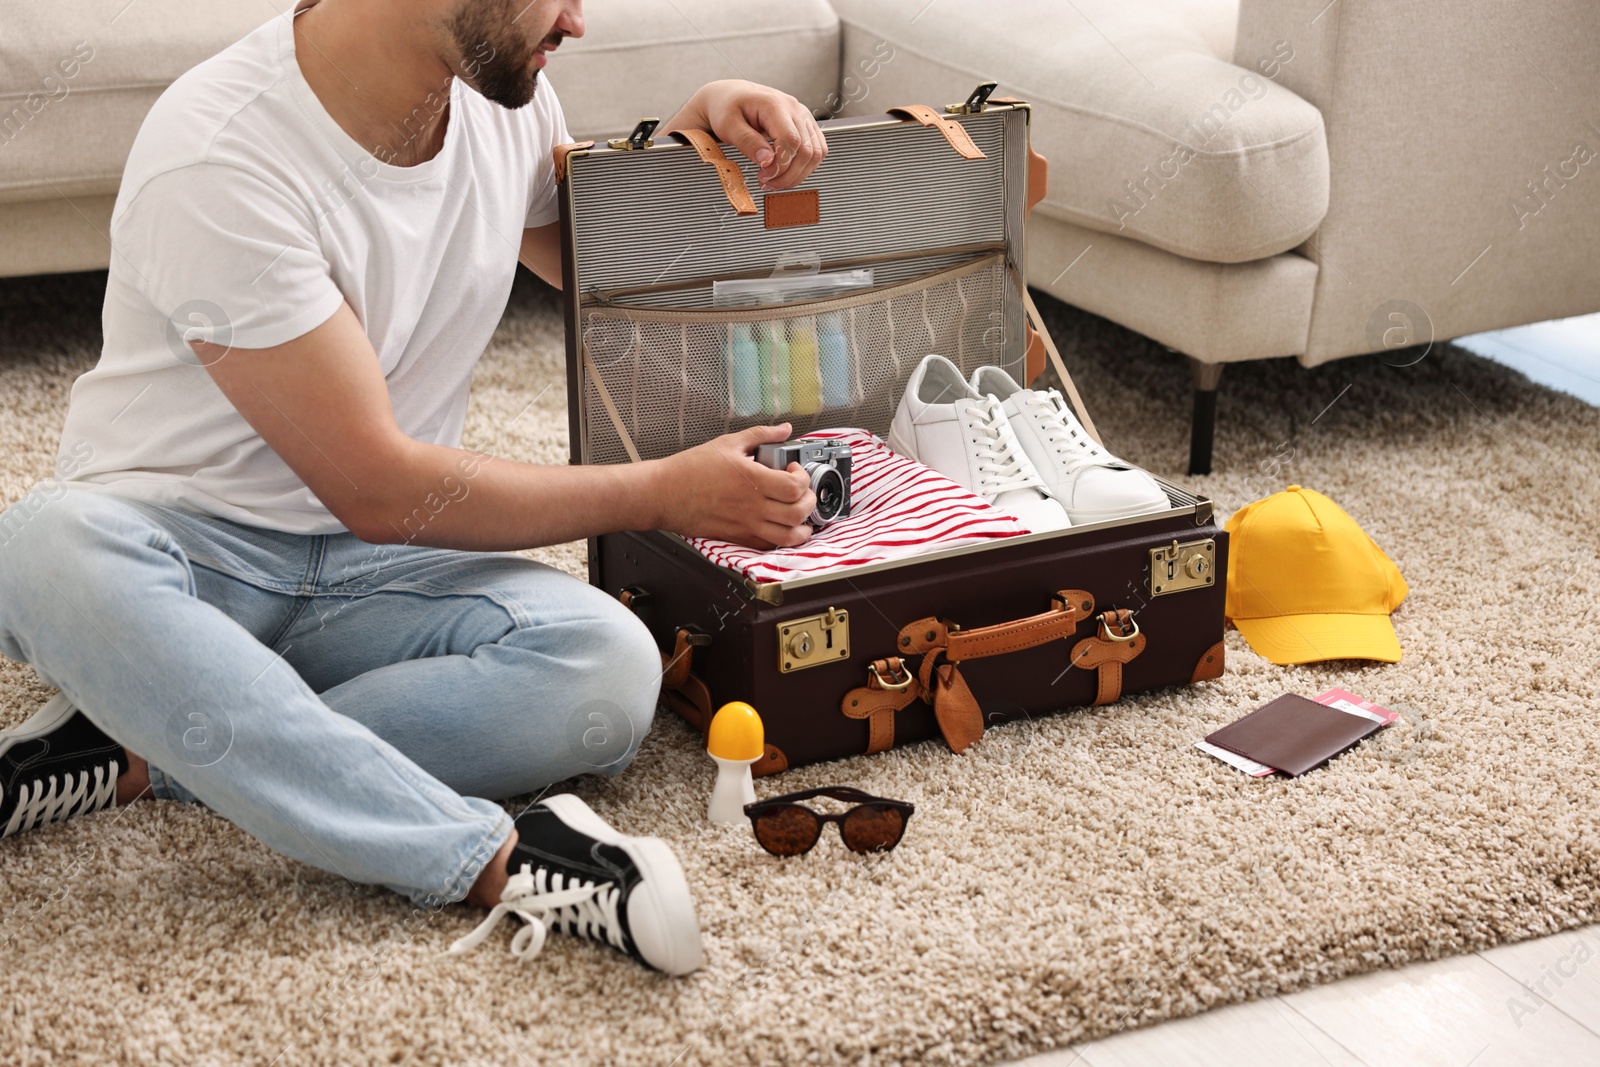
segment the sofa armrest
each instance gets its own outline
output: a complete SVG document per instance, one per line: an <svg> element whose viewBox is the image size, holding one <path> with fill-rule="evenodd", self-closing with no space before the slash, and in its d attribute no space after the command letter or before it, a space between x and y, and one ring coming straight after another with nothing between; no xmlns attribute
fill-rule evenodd
<svg viewBox="0 0 1600 1067"><path fill-rule="evenodd" d="M1421 342L1600 309L1600 257L1592 252L1600 231L1600 69L1594 62L1594 42L1600 39L1600 6L1584 0L1560 0L1532 8L1501 0L1445 5L1376 0L1241 0L1235 61L1281 52L1277 82L1320 108L1326 128L1331 187L1328 215L1303 252L1321 264L1305 363L1383 349L1387 340Z"/></svg>
<svg viewBox="0 0 1600 1067"><path fill-rule="evenodd" d="M1328 205L1326 155L1320 115L1254 63L1235 65L1224 50L1236 11L1228 0L1014 0L992 5L928 5L926 0L833 0L845 30L843 91L850 113L880 112L892 104L959 102L980 80L999 80L1002 92L1033 104L1032 141L1051 161L1051 188L1038 213L1080 226L1132 239L1193 259L1230 264L1261 259L1297 246L1316 229Z"/></svg>

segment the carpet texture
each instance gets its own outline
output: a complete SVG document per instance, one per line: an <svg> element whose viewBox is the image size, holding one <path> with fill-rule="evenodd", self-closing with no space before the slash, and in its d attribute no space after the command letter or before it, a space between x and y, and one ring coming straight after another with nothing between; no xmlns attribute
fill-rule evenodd
<svg viewBox="0 0 1600 1067"><path fill-rule="evenodd" d="M713 830L702 821L712 768L681 723L660 718L632 768L614 780L578 779L569 786L624 831L662 834L680 851L694 888L708 953L705 969L683 981L654 976L609 950L557 936L531 965L508 956L509 929L471 956L444 962L437 954L481 917L465 908L415 914L401 899L277 857L202 808L147 802L1 842L0 1048L7 1062L533 1064L988 1063L1351 974L1556 931L1600 919L1600 579L1596 579L1600 413L1447 345L1404 368L1366 357L1306 371L1288 360L1237 365L1226 372L1214 476L1184 478L1189 376L1177 357L1111 324L1047 301L1046 313L1112 448L1232 509L1296 481L1327 493L1358 519L1401 567L1412 593L1396 617L1403 662L1275 668L1230 631L1223 679L1003 727L961 758L934 744L797 771L757 784L761 794L844 782L918 805L900 850L875 859L847 854L832 829L809 857L783 862L760 852L747 829ZM50 469L70 383L96 359L103 274L0 283L0 502L10 503ZM524 278L478 374L467 442L536 462L566 459L561 327L554 302ZM1253 780L1192 749L1194 740L1286 690L1312 695L1336 684L1394 708L1404 718L1351 753L1300 780ZM50 695L25 665L0 664L0 723L17 722ZM533 553L581 574L582 545Z"/></svg>

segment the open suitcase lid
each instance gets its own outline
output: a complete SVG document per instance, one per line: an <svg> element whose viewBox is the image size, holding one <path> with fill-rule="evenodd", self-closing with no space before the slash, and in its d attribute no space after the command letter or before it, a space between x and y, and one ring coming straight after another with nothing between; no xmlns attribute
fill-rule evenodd
<svg viewBox="0 0 1600 1067"><path fill-rule="evenodd" d="M1044 193L1044 161L1028 147L1029 107L1020 101L989 101L990 83L941 113L919 104L879 116L824 121L829 157L800 187L761 194L755 166L699 131L651 140L655 120L643 120L631 136L599 145L588 142L556 148L566 310L570 436L573 463L611 463L662 457L747 426L788 420L796 437L824 427L854 426L885 437L908 376L929 351L947 355L966 373L993 364L1025 383L1042 371L1047 349L1086 430L1099 438L1026 292L1024 245L1027 210ZM819 389L742 412L731 344L737 331L775 320L836 329L849 337L848 393L832 389L825 373ZM829 271L871 267L874 286L848 297L736 309L714 306L712 281L771 277L782 262L799 259ZM1194 512L1197 525L1210 520L1210 502L1167 485L1175 510ZM922 555L878 567L927 560Z"/></svg>

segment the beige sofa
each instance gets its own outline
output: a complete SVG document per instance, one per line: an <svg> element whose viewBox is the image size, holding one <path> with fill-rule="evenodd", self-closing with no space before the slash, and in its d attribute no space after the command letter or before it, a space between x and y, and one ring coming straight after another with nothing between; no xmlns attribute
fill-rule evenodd
<svg viewBox="0 0 1600 1067"><path fill-rule="evenodd" d="M1050 192L1029 225L1029 279L1045 291L1145 334L1190 357L1196 390L1190 469L1208 471L1218 380L1227 361L1294 355L1306 364L1600 309L1600 109L1600 69L1593 61L1600 5L1568 0L1525 10L1492 0L1462 6L1355 0L1021 0L985 5L938 0L590 0L588 37L567 43L551 72L576 137L624 132L639 115L667 115L703 80L742 75L781 86L822 111L869 114L896 103L957 101L984 78L1034 103L1034 142L1052 161ZM270 16L259 0L141 0L125 7L96 0L60 0L48 6L10 6L0 44L0 276L105 267L110 255L105 231L123 160L143 112L172 78Z"/></svg>
<svg viewBox="0 0 1600 1067"><path fill-rule="evenodd" d="M1191 356L1197 390L1190 470L1207 472L1218 379L1227 361L1295 355L1304 365L1600 309L1600 161L1582 162L1600 151L1600 5L1572 0L1529 8L1483 0L1465 5L1366 0L1013 0L984 7L981 17L959 18L960 5L913 0L834 0L845 25L845 70L877 70L857 108L874 111L883 100L951 97L984 74L1034 105L1034 142L1052 161L1050 192L1029 226L1030 283Z"/></svg>

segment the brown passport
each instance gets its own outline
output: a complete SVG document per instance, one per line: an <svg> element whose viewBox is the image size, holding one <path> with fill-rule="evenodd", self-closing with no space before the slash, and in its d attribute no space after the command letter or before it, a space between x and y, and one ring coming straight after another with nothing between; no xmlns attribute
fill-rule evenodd
<svg viewBox="0 0 1600 1067"><path fill-rule="evenodd" d="M1285 694L1237 721L1210 734L1205 741L1236 754L1296 776L1319 766L1379 729L1383 724L1330 707L1295 694Z"/></svg>

